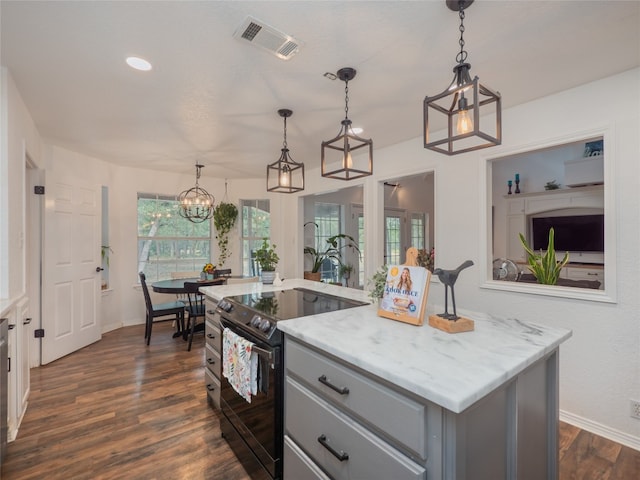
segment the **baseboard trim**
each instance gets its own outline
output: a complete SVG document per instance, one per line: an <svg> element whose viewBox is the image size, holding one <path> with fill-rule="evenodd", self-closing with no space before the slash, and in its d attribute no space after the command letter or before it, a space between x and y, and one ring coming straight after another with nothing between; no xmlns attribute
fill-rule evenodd
<svg viewBox="0 0 640 480"><path fill-rule="evenodd" d="M575 426L633 449L640 451L640 438L620 431L571 413L560 410L559 415L560 420L564 422Z"/></svg>

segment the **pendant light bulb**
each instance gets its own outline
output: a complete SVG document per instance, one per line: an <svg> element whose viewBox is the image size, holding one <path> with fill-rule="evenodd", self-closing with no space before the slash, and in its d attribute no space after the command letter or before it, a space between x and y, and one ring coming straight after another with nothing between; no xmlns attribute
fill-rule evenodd
<svg viewBox="0 0 640 480"><path fill-rule="evenodd" d="M469 113L468 105L467 100L462 93L458 104L459 108L459 111L457 115L457 123L456 128L458 134L465 134L471 132L473 129L473 122Z"/></svg>
<svg viewBox="0 0 640 480"><path fill-rule="evenodd" d="M471 132L473 129L473 123L469 114L469 110L463 110L459 112L457 120L457 134L465 134Z"/></svg>
<svg viewBox="0 0 640 480"><path fill-rule="evenodd" d="M351 153L351 150L349 145L348 142L345 142L345 145L343 159L342 164L343 168L348 169L352 169L353 167L353 161Z"/></svg>
<svg viewBox="0 0 640 480"><path fill-rule="evenodd" d="M290 178L291 174L290 169L286 164L281 171L280 181L280 185L284 187L289 187L290 185Z"/></svg>

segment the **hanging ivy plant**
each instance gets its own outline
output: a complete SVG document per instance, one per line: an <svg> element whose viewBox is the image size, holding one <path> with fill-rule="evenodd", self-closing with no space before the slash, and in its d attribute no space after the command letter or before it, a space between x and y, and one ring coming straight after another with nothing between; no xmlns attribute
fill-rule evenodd
<svg viewBox="0 0 640 480"><path fill-rule="evenodd" d="M228 249L228 239L229 233L233 227L235 225L238 213L237 207L234 204L222 202L215 207L213 217L217 235L217 239L219 250L219 255L217 265L219 268L223 266L226 260L231 254Z"/></svg>

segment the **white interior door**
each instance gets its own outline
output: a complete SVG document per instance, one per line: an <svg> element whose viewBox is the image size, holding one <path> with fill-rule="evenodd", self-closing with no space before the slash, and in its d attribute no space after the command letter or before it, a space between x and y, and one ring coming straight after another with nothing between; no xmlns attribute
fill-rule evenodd
<svg viewBox="0 0 640 480"><path fill-rule="evenodd" d="M101 266L100 246L101 212L101 188L73 178L52 175L48 171L45 191L44 262L43 306L42 323L45 333L42 343L42 364L48 363L101 339L100 317L101 272L95 270Z"/></svg>

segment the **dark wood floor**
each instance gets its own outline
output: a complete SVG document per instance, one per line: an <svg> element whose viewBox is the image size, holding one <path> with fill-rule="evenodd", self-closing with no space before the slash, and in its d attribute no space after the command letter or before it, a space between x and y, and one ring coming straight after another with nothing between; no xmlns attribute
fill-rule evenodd
<svg viewBox="0 0 640 480"><path fill-rule="evenodd" d="M172 339L170 323L155 325L150 347L143 343L143 326L128 327L106 334L101 341L44 367L32 369L30 403L16 440L10 444L2 471L2 480L30 479L67 480L101 479L250 480L220 435L217 415L207 404L203 380L204 352L202 336L195 340L191 353L181 339ZM563 423L560 438L561 480L634 480L640 478L640 453Z"/></svg>

